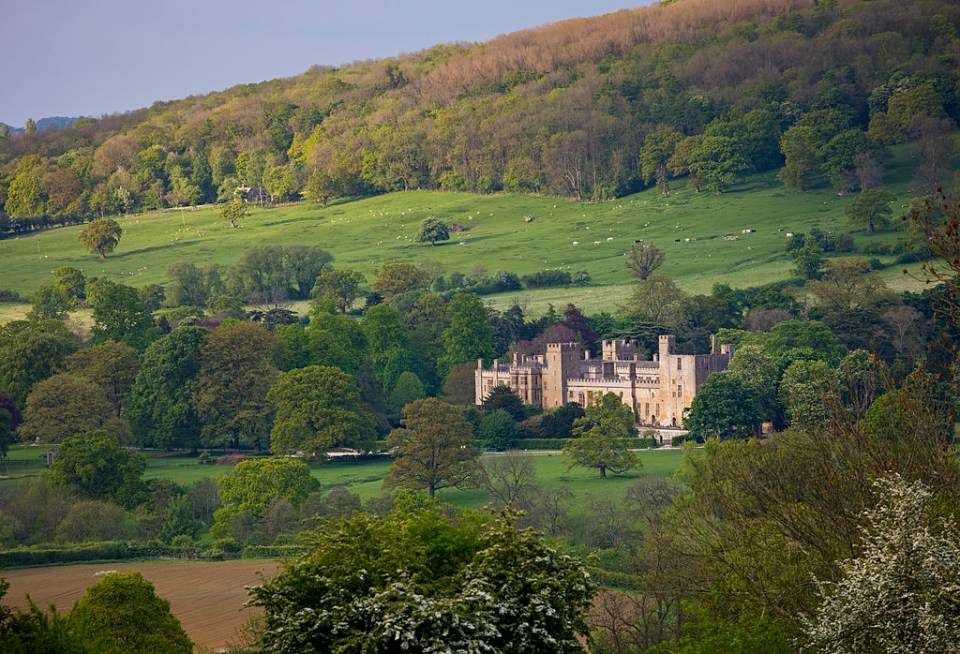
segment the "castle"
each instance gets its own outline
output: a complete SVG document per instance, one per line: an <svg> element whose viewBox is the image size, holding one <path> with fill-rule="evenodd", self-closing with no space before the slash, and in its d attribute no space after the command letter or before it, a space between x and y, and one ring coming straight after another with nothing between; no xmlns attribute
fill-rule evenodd
<svg viewBox="0 0 960 654"><path fill-rule="evenodd" d="M592 359L588 351L581 359L579 345L575 343L548 343L545 355L523 356L515 353L512 363L503 366L497 359L491 368L485 369L480 359L475 373L476 405L480 404L497 385L508 386L524 403L538 405L548 410L574 401L586 407L606 393L613 393L631 408L640 424L664 427L679 427L699 388L710 374L726 369L734 353L734 346L713 344L713 353L705 355L684 355L675 353L675 336L662 334L659 338L659 351L652 361L641 360L637 354L635 341L603 340L601 359Z"/></svg>

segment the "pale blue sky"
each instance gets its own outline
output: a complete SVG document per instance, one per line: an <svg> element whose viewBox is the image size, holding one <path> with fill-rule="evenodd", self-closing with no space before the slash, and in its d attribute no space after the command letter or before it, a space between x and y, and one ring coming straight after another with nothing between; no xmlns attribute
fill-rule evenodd
<svg viewBox="0 0 960 654"><path fill-rule="evenodd" d="M649 4L655 0L484 0L469 2L433 0L355 0L351 2L296 0L253 1L244 0L7 0L0 4L0 64L4 70L0 93L0 121L20 127L28 117L100 115L146 107L158 100L170 100L227 88L233 85L296 75L316 64L337 65L353 61L414 52L438 43L487 41L497 35L573 17L596 15Z"/></svg>

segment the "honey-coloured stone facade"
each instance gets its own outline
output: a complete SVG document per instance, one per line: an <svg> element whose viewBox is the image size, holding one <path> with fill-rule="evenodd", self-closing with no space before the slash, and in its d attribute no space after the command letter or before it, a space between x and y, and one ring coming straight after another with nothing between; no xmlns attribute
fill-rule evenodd
<svg viewBox="0 0 960 654"><path fill-rule="evenodd" d="M659 352L650 361L639 358L635 341L605 340L602 344L602 355L600 359L591 358L588 351L582 357L578 343L549 343L545 354L527 356L515 354L512 362L505 365L496 360L491 368L485 368L479 359L475 374L477 406L498 385L508 386L525 403L552 409L574 401L588 407L605 393L614 393L633 410L639 424L658 427L679 427L697 392L709 375L726 369L734 354L734 346L726 344L718 346L714 341L714 352L706 355L676 354L675 336L664 335L659 337Z"/></svg>

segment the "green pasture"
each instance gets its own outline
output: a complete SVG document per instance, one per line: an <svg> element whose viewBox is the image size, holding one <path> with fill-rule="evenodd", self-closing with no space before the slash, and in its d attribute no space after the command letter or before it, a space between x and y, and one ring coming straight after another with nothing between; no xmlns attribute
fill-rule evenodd
<svg viewBox="0 0 960 654"><path fill-rule="evenodd" d="M531 453L538 483L546 488L565 487L573 493L572 505L584 507L592 497L603 495L622 497L631 484L642 477L666 477L672 475L681 465L682 452L678 448L637 452L643 463L642 468L622 475L611 475L605 480L601 480L596 470L577 467L569 469L570 458L558 452ZM391 466L389 461L367 461L359 462L334 460L312 468L312 473L322 484L325 491L335 486L344 486L361 497L365 501L382 493L382 481ZM167 479L186 486L206 477L214 478L228 474L233 467L224 465L200 465L197 456L185 453L171 453L146 451L147 469L144 475L144 480ZM0 475L10 477L1 483L12 483L15 479L39 474L45 467L44 457L48 447L15 446L10 448L7 461L0 461ZM445 489L437 493L440 500L459 507L480 508L489 502L489 495L484 491L476 489L467 490ZM483 461L502 454L484 454Z"/></svg>
<svg viewBox="0 0 960 654"><path fill-rule="evenodd" d="M783 251L787 232L807 232L815 225L825 230L852 231L858 246L872 240L895 243L899 233L891 231L870 235L849 225L842 208L851 200L823 187L801 193L785 188L772 172L755 175L721 195L696 191L677 181L669 198L652 189L627 197L600 203L578 203L562 199L512 194L482 195L420 191L402 192L322 206L307 203L274 208L252 208L239 229L231 229L215 207L164 211L119 218L125 232L117 250L103 262L83 250L76 237L81 227L60 228L0 242L0 286L28 295L58 267L70 266L131 285L168 282L164 272L169 263L181 260L202 264L233 265L247 248L269 244L308 244L325 248L336 256L335 265L356 269L370 276L385 261L402 260L425 264L444 272L471 272L479 265L491 273L502 269L522 275L546 269L589 270L594 282L590 287L513 292L492 300L496 306L518 300L532 309L574 301L589 311L609 308L627 298L632 280L623 259L635 239L652 240L667 253L663 270L689 292L707 292L718 281L742 288L788 278L793 265ZM433 215L467 230L436 246L414 242L422 219ZM895 159L887 182L898 195L895 212L898 216L909 203L903 161ZM17 306L0 311L0 321L20 312Z"/></svg>

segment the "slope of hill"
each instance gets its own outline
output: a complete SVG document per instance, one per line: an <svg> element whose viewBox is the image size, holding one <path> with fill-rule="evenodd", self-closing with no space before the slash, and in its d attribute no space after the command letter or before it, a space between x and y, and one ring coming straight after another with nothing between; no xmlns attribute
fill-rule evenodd
<svg viewBox="0 0 960 654"><path fill-rule="evenodd" d="M652 240L666 252L665 271L690 292L709 292L714 282L746 287L790 278L794 266L783 250L788 234L818 228L852 232L859 249L871 242L895 244L900 234L890 230L870 235L845 221L842 208L850 201L824 188L801 194L782 188L773 172L755 176L721 196L680 186L666 199L653 189L613 201L586 204L565 200L514 194L483 195L426 191L397 192L365 199L332 203L328 208L307 204L253 210L238 230L231 229L215 208L172 210L122 217L124 235L117 250L103 262L83 250L76 237L79 227L62 228L0 241L0 257L4 262L4 286L28 295L59 266L71 266L130 285L166 282L165 269L171 262L214 263L227 267L238 262L244 250L261 245L307 244L321 246L335 255L335 266L355 269L372 278L375 268L388 260L407 260L447 274L457 271L469 274L479 267L490 273L503 270L522 275L548 269L587 270L593 279L591 286L508 293L494 303L499 305L519 299L537 312L551 302L560 305L573 301L590 310L610 309L627 297L632 280L623 258L635 239ZM466 229L436 247L415 242L421 221L431 215ZM891 164L890 187L901 191L897 202L907 204L905 155ZM890 270L892 280L902 276L898 265ZM889 264L893 257L880 257Z"/></svg>
<svg viewBox="0 0 960 654"><path fill-rule="evenodd" d="M594 207L574 208L584 219L655 183L738 189L738 193L714 197L683 219L686 233L661 233L658 238L716 235L737 225L711 223L710 212L730 212L752 186L739 181L765 179L753 216L773 206L806 201L772 176L784 164L783 182L835 198L832 189L849 193L881 180L886 147L905 142L913 143L898 192L925 192L952 179L954 152L945 146L960 114L956 91L960 64L960 6L946 0L729 0L683 0L675 3L551 25L504 36L482 45L445 45L396 59L362 62L338 69L315 68L298 77L236 87L223 92L165 103L125 115L77 121L71 128L0 140L0 203L0 232L22 233L53 223L71 224L104 213L124 214L228 199L239 185L265 187L274 200L355 197L412 189L489 193L499 191L601 202ZM596 280L613 282L612 266L572 252L567 262L541 256L540 265L577 265L577 256L597 267ZM668 214L693 201L678 193L664 199L643 196ZM207 256L229 260L233 256L225 238L206 243ZM9 285L28 290L37 277L11 275ZM520 273L532 267L535 258L516 261ZM569 231L546 240L575 240ZM366 268L381 258L370 250ZM296 211L326 213L316 205ZM514 196L520 205L538 201Z"/></svg>

